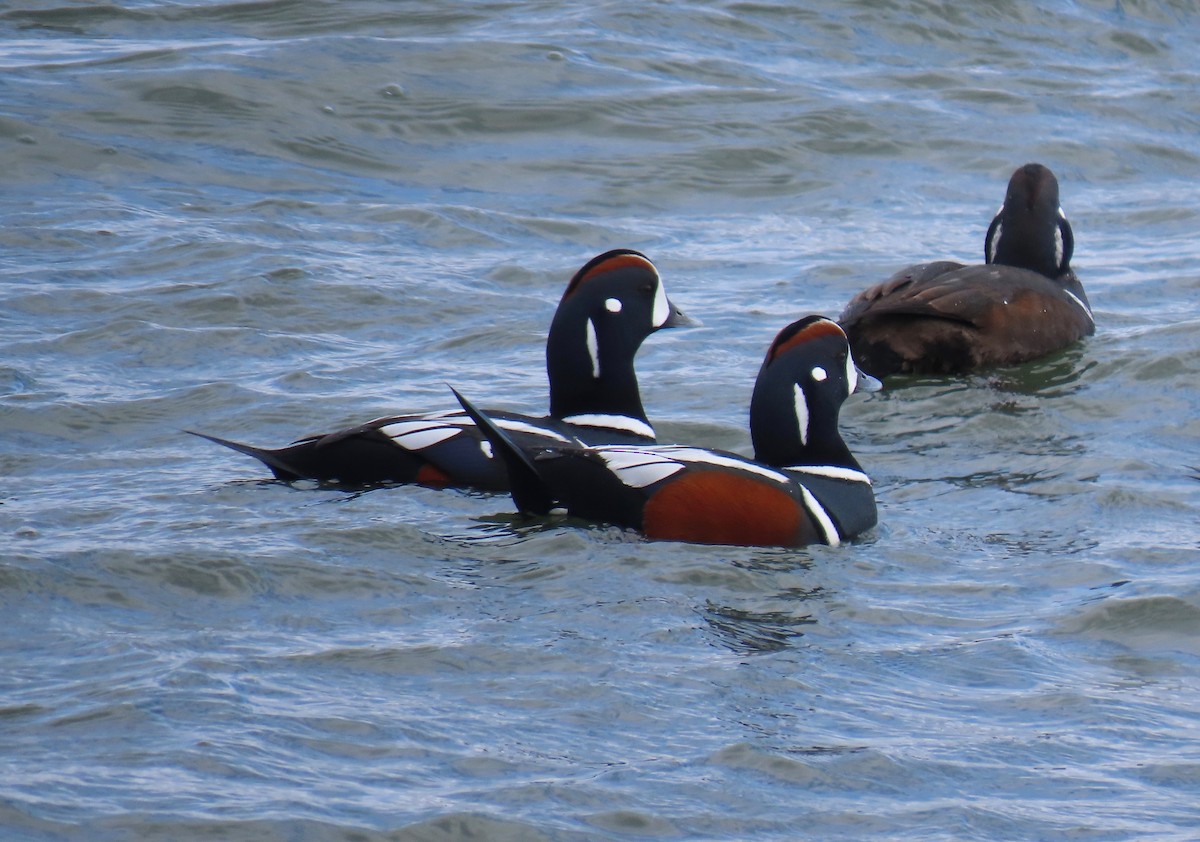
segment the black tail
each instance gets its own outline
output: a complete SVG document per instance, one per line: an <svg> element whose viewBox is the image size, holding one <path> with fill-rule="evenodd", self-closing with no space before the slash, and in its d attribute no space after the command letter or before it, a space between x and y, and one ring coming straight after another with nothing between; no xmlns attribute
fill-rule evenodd
<svg viewBox="0 0 1200 842"><path fill-rule="evenodd" d="M521 512L543 515L549 513L555 502L548 488L529 455L517 445L507 433L455 389L450 387L459 402L491 445L496 455L502 460L508 474L511 494L515 504Z"/></svg>
<svg viewBox="0 0 1200 842"><path fill-rule="evenodd" d="M277 479L288 482L302 479L303 475L299 474L283 459L274 451L248 445L190 430L184 430L188 433L250 456L258 460L271 469Z"/></svg>

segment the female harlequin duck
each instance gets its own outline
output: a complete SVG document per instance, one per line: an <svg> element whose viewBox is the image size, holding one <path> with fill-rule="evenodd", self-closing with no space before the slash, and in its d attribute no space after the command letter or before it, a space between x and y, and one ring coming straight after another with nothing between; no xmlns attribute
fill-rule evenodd
<svg viewBox="0 0 1200 842"><path fill-rule="evenodd" d="M1094 332L1094 319L1082 286L1069 264L1073 249L1072 229L1060 207L1058 182L1050 169L1033 162L1017 169L1010 179L1004 203L989 226L985 240L985 265L966 266L948 260L916 265L898 271L887 281L866 290L852 299L839 319L850 339L851 349L864 369L880 376L896 373L957 373L987 367L1020 363L1054 352Z"/></svg>
<svg viewBox="0 0 1200 842"><path fill-rule="evenodd" d="M756 460L725 452L682 446L646 445L534 448L520 446L459 395L460 400L508 465L514 502L523 513L544 514L560 506L573 516L635 528L652 539L759 546L837 545L877 524L877 511L871 483L839 435L837 418L844 399L858 388L878 388L878 382L857 370L841 327L827 319L811 315L785 328L770 346L755 385L750 408L750 425Z"/></svg>
<svg viewBox="0 0 1200 842"><path fill-rule="evenodd" d="M645 338L658 329L696 324L669 301L654 264L640 252L619 248L594 257L573 276L559 304L548 335L546 353L550 390L550 415L538 418L496 411L495 421L526 446L579 443L652 443L656 437L642 407L633 357ZM279 449L258 448L199 433L195 434L261 460L282 481L306 478L359 486L387 482L462 487L501 491L509 487L504 467L491 457L491 448L462 410L382 417L338 432L311 436Z"/></svg>

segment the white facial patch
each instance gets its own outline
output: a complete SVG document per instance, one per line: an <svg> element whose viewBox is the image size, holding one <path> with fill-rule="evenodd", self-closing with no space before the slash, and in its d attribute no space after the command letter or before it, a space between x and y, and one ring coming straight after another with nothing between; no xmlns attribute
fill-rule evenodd
<svg viewBox="0 0 1200 842"><path fill-rule="evenodd" d="M589 319L586 325L586 346L592 365L592 377L598 379L600 375L600 362L598 356L598 343L596 331L593 321Z"/></svg>
<svg viewBox="0 0 1200 842"><path fill-rule="evenodd" d="M858 385L858 372L857 367L851 355L847 353L846 366L847 395L854 393Z"/></svg>
<svg viewBox="0 0 1200 842"><path fill-rule="evenodd" d="M800 440L802 444L807 444L809 421L809 413L806 396L803 389L796 383L794 386L794 406Z"/></svg>
<svg viewBox="0 0 1200 842"><path fill-rule="evenodd" d="M822 382L827 379L828 375L825 369L819 366L812 368L811 377L818 382Z"/></svg>
<svg viewBox="0 0 1200 842"><path fill-rule="evenodd" d="M485 439L480 441L479 445L481 451L485 457L490 460L494 458L493 449L491 443Z"/></svg>
<svg viewBox="0 0 1200 842"><path fill-rule="evenodd" d="M670 305L665 292L665 289L660 279L656 279L656 289L652 313L652 326L657 329L662 327L666 322L670 315Z"/></svg>
<svg viewBox="0 0 1200 842"><path fill-rule="evenodd" d="M616 314L621 312L623 307L621 300L616 298L608 298L605 302L605 307L608 312Z"/></svg>

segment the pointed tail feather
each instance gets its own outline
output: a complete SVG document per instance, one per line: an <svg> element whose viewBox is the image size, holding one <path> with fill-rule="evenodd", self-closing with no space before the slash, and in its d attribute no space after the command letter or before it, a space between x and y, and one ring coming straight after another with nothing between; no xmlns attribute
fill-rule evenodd
<svg viewBox="0 0 1200 842"><path fill-rule="evenodd" d="M506 432L456 390L450 387L459 402L491 445L496 456L502 460L508 474L511 494L517 508L523 513L548 514L554 505L554 499L529 455L518 446Z"/></svg>
<svg viewBox="0 0 1200 842"><path fill-rule="evenodd" d="M274 451L245 444L190 430L184 430L189 434L199 437L250 456L258 460L271 469L277 479L289 482L304 478L294 470Z"/></svg>

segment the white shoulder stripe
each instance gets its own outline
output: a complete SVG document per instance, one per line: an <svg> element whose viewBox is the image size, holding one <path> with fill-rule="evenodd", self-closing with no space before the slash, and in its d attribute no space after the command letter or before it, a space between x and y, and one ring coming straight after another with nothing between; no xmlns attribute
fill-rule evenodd
<svg viewBox="0 0 1200 842"><path fill-rule="evenodd" d="M684 469L685 464L652 451L604 448L597 451L608 467L625 485L636 488L641 488L651 485Z"/></svg>
<svg viewBox="0 0 1200 842"><path fill-rule="evenodd" d="M475 427L474 421L463 413L451 414L434 415L399 421L378 428L380 432L392 439L399 446L415 451L430 447L450 439L465 429ZM506 431L538 435L566 444L574 444L574 440L551 429L515 419L494 419L496 424Z"/></svg>
<svg viewBox="0 0 1200 842"><path fill-rule="evenodd" d="M648 446L611 445L594 448L608 464L628 465L670 462L678 467L663 476L668 476L689 464L722 467L754 473L782 485L789 485L794 481L785 474L754 462L698 448L674 445Z"/></svg>
<svg viewBox="0 0 1200 842"><path fill-rule="evenodd" d="M871 480L864 472L849 468L834 466L817 466L799 465L784 467L786 471L826 477L864 483L868 485L872 484Z"/></svg>
<svg viewBox="0 0 1200 842"><path fill-rule="evenodd" d="M826 511L808 489L801 485L799 485L805 508L813 518L824 537L827 544L832 547L840 546L841 538L832 520Z"/></svg>
<svg viewBox="0 0 1200 842"><path fill-rule="evenodd" d="M623 431L652 439L656 436L653 428L648 424L640 420L626 416L605 414L582 414L561 418L563 422L579 426L596 427Z"/></svg>
<svg viewBox="0 0 1200 842"><path fill-rule="evenodd" d="M1089 307L1077 296L1068 290L1064 290L1065 294L1071 298L1087 315L1094 325L1094 317Z"/></svg>
<svg viewBox="0 0 1200 842"><path fill-rule="evenodd" d="M440 443L458 434L462 430L461 426L448 424L443 421L422 421L399 422L379 428L380 432L388 436L398 445L409 450L420 450Z"/></svg>
<svg viewBox="0 0 1200 842"><path fill-rule="evenodd" d="M548 428L522 421L511 419L493 419L498 426L507 431L531 434L553 439L566 444L575 444L575 440Z"/></svg>
<svg viewBox="0 0 1200 842"><path fill-rule="evenodd" d="M746 471L760 475L770 480L786 485L793 481L785 474L754 462L727 456L698 448L683 446L664 446L663 449L670 452L673 457L682 461L700 464L706 464Z"/></svg>

